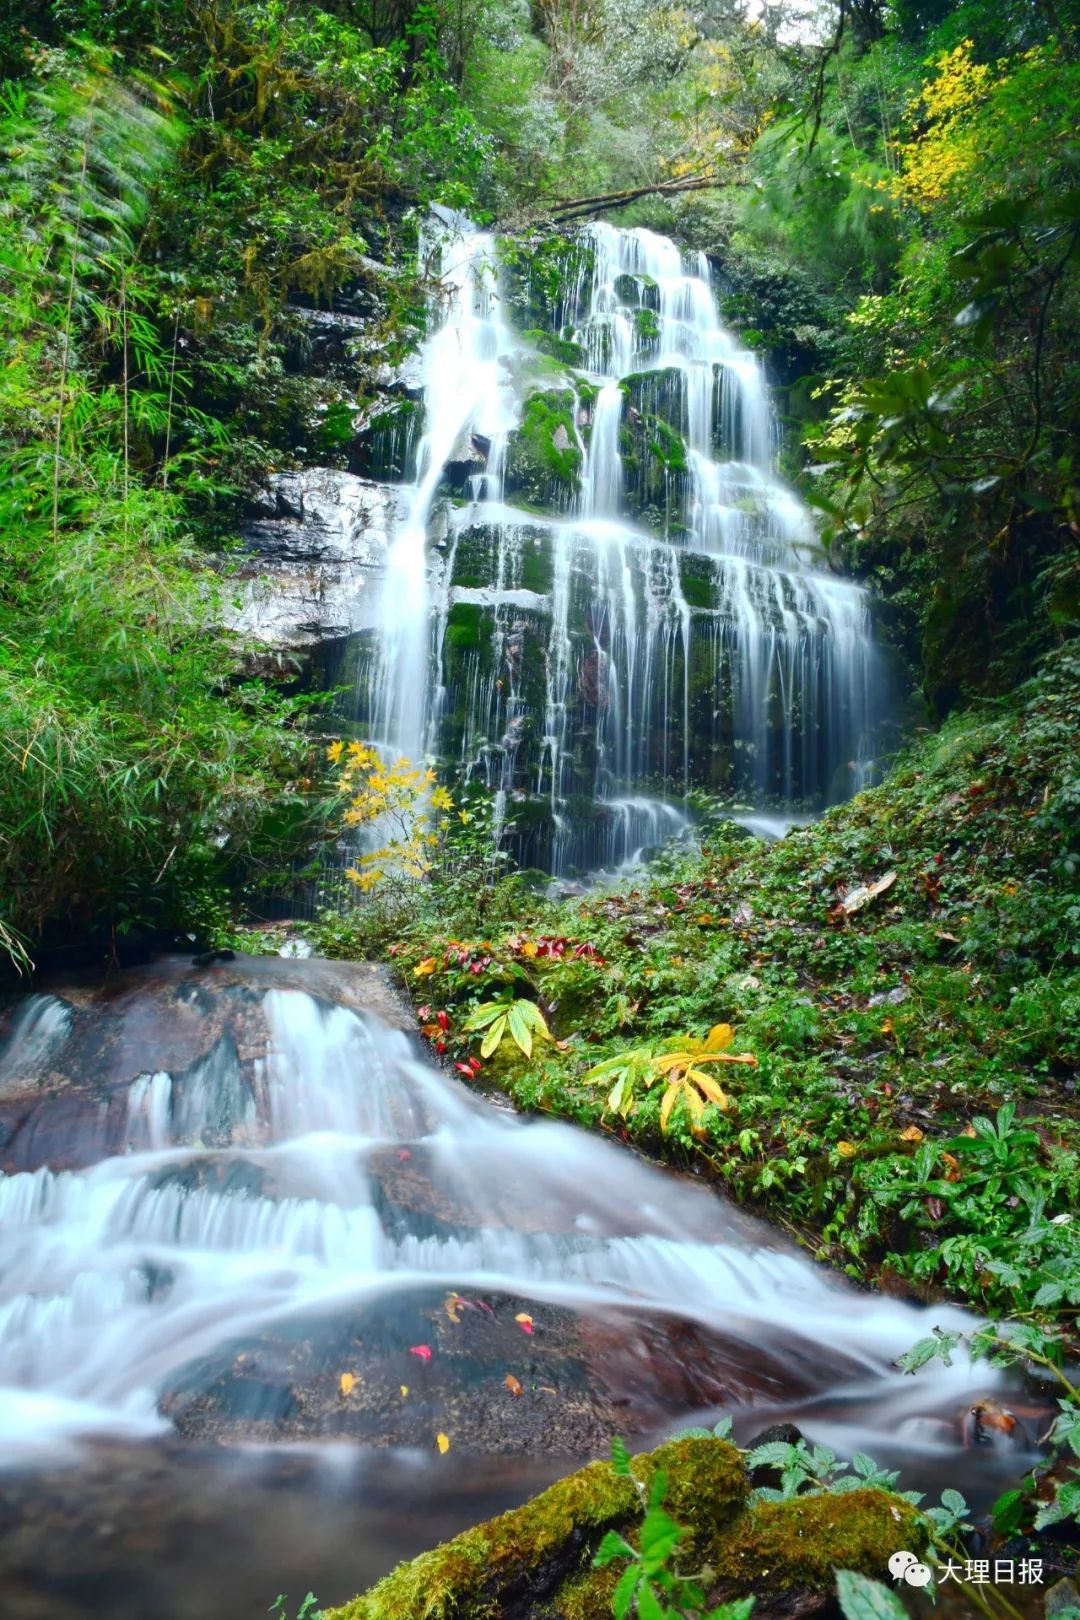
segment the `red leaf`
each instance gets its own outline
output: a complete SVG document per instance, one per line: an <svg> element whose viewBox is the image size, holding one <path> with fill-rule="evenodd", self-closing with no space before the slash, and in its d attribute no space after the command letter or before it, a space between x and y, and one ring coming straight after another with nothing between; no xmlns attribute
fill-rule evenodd
<svg viewBox="0 0 1080 1620"><path fill-rule="evenodd" d="M440 1040L435 1043L435 1050L440 1055L444 1054L446 1050L446 1044L444 1041Z"/></svg>
<svg viewBox="0 0 1080 1620"><path fill-rule="evenodd" d="M410 1347L409 1353L414 1355L426 1362L431 1361L433 1352L430 1347L425 1344Z"/></svg>
<svg viewBox="0 0 1080 1620"><path fill-rule="evenodd" d="M474 1077L474 1072L469 1063L463 1062L459 1062L454 1065L456 1070L470 1080Z"/></svg>
<svg viewBox="0 0 1080 1620"><path fill-rule="evenodd" d="M483 1066L481 1061L475 1057L471 1057L469 1060L469 1065L471 1070L474 1075L480 1073Z"/></svg>
<svg viewBox="0 0 1080 1620"><path fill-rule="evenodd" d="M526 1313L519 1313L514 1317L522 1331L528 1335L532 1335L534 1330L534 1325L532 1317Z"/></svg>
<svg viewBox="0 0 1080 1620"><path fill-rule="evenodd" d="M406 1162L411 1158L411 1154L409 1150L405 1149L399 1149L397 1154L399 1161Z"/></svg>
<svg viewBox="0 0 1080 1620"><path fill-rule="evenodd" d="M437 1012L436 1020L440 1028L444 1033L447 1032L449 1025L449 1014L444 1010Z"/></svg>
<svg viewBox="0 0 1080 1620"><path fill-rule="evenodd" d="M423 1004L417 1010L417 1016L421 1022L425 1022L431 1017L431 1008L429 1004Z"/></svg>

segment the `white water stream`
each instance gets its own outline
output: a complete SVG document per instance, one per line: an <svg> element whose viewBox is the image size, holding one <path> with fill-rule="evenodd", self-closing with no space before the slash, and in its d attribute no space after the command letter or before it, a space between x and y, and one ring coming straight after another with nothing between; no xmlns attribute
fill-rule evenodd
<svg viewBox="0 0 1080 1620"><path fill-rule="evenodd" d="M859 1294L708 1193L566 1125L523 1121L489 1105L414 1056L405 1038L368 1016L294 989L263 988L260 1035L241 1060L227 1038L182 1072L150 1071L90 1108L80 1137L34 1169L0 1176L0 1457L6 1467L62 1456L87 1437L154 1437L170 1427L158 1400L198 1360L272 1327L425 1287L533 1300L541 1349L545 1303L588 1315L625 1309L691 1322L724 1339L750 1379L763 1353L792 1371L790 1395L770 1387L750 1418L758 1428L778 1412L849 1451L860 1448L916 1460L957 1446L956 1412L994 1376L959 1364L903 1379L890 1365L932 1322L959 1326L965 1318L951 1307L927 1313L885 1298ZM29 998L0 1067L0 1098L25 1091L31 1073L56 1075L72 1057L70 1018L53 998ZM386 1210L374 1164L413 1156L454 1221L436 1223ZM132 1003L145 1041L147 1008ZM72 1152L81 1168L56 1169Z"/></svg>

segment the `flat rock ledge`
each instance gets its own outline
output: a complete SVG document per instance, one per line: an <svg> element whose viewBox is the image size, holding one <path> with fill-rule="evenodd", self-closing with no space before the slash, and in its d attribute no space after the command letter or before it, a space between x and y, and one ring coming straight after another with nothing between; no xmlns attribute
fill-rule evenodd
<svg viewBox="0 0 1080 1620"><path fill-rule="evenodd" d="M707 1587L710 1603L752 1593L756 1596L755 1620L795 1620L823 1608L834 1589L837 1567L888 1580L888 1556L904 1547L920 1553L927 1544L927 1521L905 1500L873 1489L806 1496L783 1503L752 1503L742 1455L734 1446L712 1438L684 1437L632 1459L633 1474L647 1490L658 1468L667 1472L666 1510L688 1531L680 1550L680 1567ZM632 1479L616 1474L609 1462L595 1462L555 1484L533 1499L396 1568L366 1594L324 1614L330 1620L610 1620L612 1595L623 1565L593 1569L593 1555L607 1530L617 1530L636 1545L642 1501Z"/></svg>

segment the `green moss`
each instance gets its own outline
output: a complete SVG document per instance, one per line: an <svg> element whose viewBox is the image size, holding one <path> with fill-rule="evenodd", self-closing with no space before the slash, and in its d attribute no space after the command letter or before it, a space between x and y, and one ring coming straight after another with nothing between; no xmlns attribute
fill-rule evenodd
<svg viewBox="0 0 1080 1620"><path fill-rule="evenodd" d="M920 1553L928 1543L928 1525L915 1508L898 1497L870 1489L837 1494L826 1493L752 1507L718 1532L711 1545L713 1564L722 1578L740 1591L763 1587L830 1589L838 1566L880 1578L886 1573L888 1557L901 1546Z"/></svg>
<svg viewBox="0 0 1080 1620"><path fill-rule="evenodd" d="M534 392L526 402L520 426L511 437L507 455L506 482L508 492L522 492L526 498L540 504L563 507L579 489L582 458L574 417L576 402L574 393L567 389Z"/></svg>
<svg viewBox="0 0 1080 1620"><path fill-rule="evenodd" d="M594 1533L582 1555L582 1568L587 1567L592 1546L608 1528L625 1521L636 1509L639 1496L631 1480L617 1476L608 1463L597 1462L557 1483L522 1507L495 1518L396 1569L367 1594L327 1614L327 1620L442 1620L499 1615L498 1592L509 1580L542 1564L563 1548L578 1531Z"/></svg>
<svg viewBox="0 0 1080 1620"><path fill-rule="evenodd" d="M564 1583L555 1598L554 1611L560 1620L609 1620L612 1613L612 1598L621 1573L617 1565L610 1565L602 1569L590 1569L579 1577Z"/></svg>
<svg viewBox="0 0 1080 1620"><path fill-rule="evenodd" d="M581 345L552 332L539 329L531 329L522 334L524 339L544 354L553 358L570 367L579 368L585 364L585 352Z"/></svg>
<svg viewBox="0 0 1080 1620"><path fill-rule="evenodd" d="M548 233L501 238L497 246L503 271L502 290L508 304L517 313L521 327L548 331L561 329L570 294L581 278L592 266L594 254L581 238Z"/></svg>
<svg viewBox="0 0 1080 1620"><path fill-rule="evenodd" d="M715 583L711 559L692 553L680 556L680 580L683 597L692 609L708 610L715 606ZM711 661L706 659L706 669L711 677Z"/></svg>
<svg viewBox="0 0 1080 1620"><path fill-rule="evenodd" d="M619 1566L593 1570L592 1557L605 1531L617 1527L633 1544L641 1516L641 1494L631 1479L618 1476L607 1462L590 1464L526 1503L397 1568L367 1594L327 1614L327 1620L491 1620L504 1613L503 1595L527 1587L535 1604L565 1620L606 1620ZM874 1490L806 1497L778 1504L748 1505L748 1486L741 1455L732 1445L710 1438L688 1436L633 1459L633 1472L646 1492L659 1468L667 1475L666 1509L689 1533L680 1550L693 1563L710 1565L722 1590L831 1590L836 1566L880 1576L898 1545L921 1551L927 1544L927 1524L907 1502Z"/></svg>
<svg viewBox="0 0 1080 1620"><path fill-rule="evenodd" d="M458 603L451 608L447 621L446 642L447 648L459 652L467 652L477 649L490 638L490 621L488 635L484 636L484 620L490 618L478 604Z"/></svg>
<svg viewBox="0 0 1080 1620"><path fill-rule="evenodd" d="M656 341L660 336L660 328L658 319L653 310L646 308L636 310L635 319L635 328L638 339L641 343Z"/></svg>

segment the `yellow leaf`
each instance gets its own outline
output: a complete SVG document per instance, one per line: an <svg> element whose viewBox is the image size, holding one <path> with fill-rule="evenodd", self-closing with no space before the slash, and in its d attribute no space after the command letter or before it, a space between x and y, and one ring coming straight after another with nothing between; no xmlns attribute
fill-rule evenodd
<svg viewBox="0 0 1080 1620"><path fill-rule="evenodd" d="M532 941L525 941L521 946L521 954L527 958L532 959L537 957L539 949L538 943Z"/></svg>
<svg viewBox="0 0 1080 1620"><path fill-rule="evenodd" d="M523 1387L519 1380L511 1373L507 1373L504 1380L505 1385L512 1395L519 1397L523 1394Z"/></svg>
<svg viewBox="0 0 1080 1620"><path fill-rule="evenodd" d="M402 1398L408 1397L409 1392L409 1386L405 1384L401 1384L399 1387Z"/></svg>
<svg viewBox="0 0 1080 1620"><path fill-rule="evenodd" d="M706 1106L704 1100L697 1090L684 1082L683 1086L685 1098L690 1112L694 1120L700 1120Z"/></svg>
<svg viewBox="0 0 1080 1620"><path fill-rule="evenodd" d="M683 1088L681 1080L675 1080L669 1084L662 1099L660 1111L660 1120L661 1130L666 1132L669 1120L676 1101Z"/></svg>
<svg viewBox="0 0 1080 1620"><path fill-rule="evenodd" d="M908 1142L917 1143L923 1140L924 1134L922 1130L915 1125L911 1125L900 1133L900 1140Z"/></svg>
<svg viewBox="0 0 1080 1620"><path fill-rule="evenodd" d="M837 1150L841 1157L848 1158L853 1157L856 1152L855 1146L852 1142L845 1140L841 1140L836 1144Z"/></svg>
<svg viewBox="0 0 1080 1620"><path fill-rule="evenodd" d="M734 1028L728 1023L718 1023L711 1028L707 1037L704 1050L709 1053L715 1053L726 1049L734 1039Z"/></svg>
<svg viewBox="0 0 1080 1620"><path fill-rule="evenodd" d="M340 759L344 749L343 741L338 740L327 747L327 758L331 763L335 763Z"/></svg>
<svg viewBox="0 0 1080 1620"><path fill-rule="evenodd" d="M450 1448L451 1443L449 1438L445 1433L441 1432L436 1435L436 1444L440 1454L445 1454Z"/></svg>
<svg viewBox="0 0 1080 1620"><path fill-rule="evenodd" d="M693 1081L698 1090L712 1103L718 1107L725 1110L730 1107L730 1099L716 1080L697 1068L688 1071L687 1078Z"/></svg>
<svg viewBox="0 0 1080 1620"><path fill-rule="evenodd" d="M422 977L432 975L436 970L436 961L434 957L428 957L417 964L413 971L414 977Z"/></svg>
<svg viewBox="0 0 1080 1620"><path fill-rule="evenodd" d="M340 1375L339 1382L339 1386L340 1394L343 1399L348 1397L356 1385L357 1381L356 1376L351 1373L347 1372Z"/></svg>

